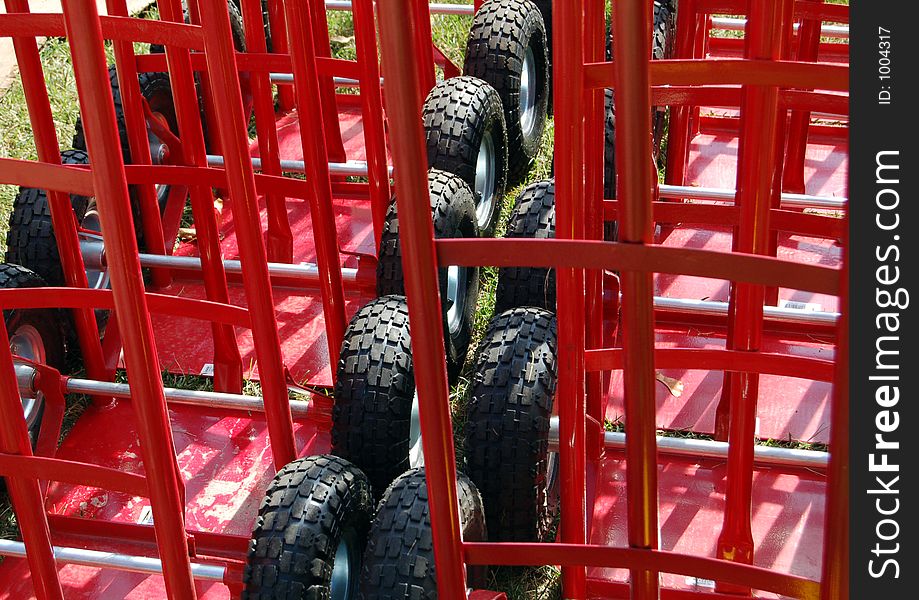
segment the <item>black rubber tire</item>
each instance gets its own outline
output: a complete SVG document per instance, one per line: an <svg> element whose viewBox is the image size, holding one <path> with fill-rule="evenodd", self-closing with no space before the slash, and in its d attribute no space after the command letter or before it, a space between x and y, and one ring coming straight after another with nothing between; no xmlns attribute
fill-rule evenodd
<svg viewBox="0 0 919 600"><path fill-rule="evenodd" d="M360 566L373 509L368 480L358 468L337 456L321 455L297 459L280 470L268 488L260 507L248 553L244 576L245 589L241 597L245 599L321 599L330 597L333 566L340 543L352 544L354 552L349 562L353 569L348 598L356 597L360 574Z"/></svg>
<svg viewBox="0 0 919 600"><path fill-rule="evenodd" d="M345 333L337 369L331 435L331 453L350 461L366 473L377 498L395 478L410 467L409 459L412 409L415 387L411 342L406 301L403 296L384 296L368 303L353 316Z"/></svg>
<svg viewBox="0 0 919 600"><path fill-rule="evenodd" d="M556 302L555 270L535 267L500 267L498 277L495 311L499 313L518 306L532 306L554 311ZM553 179L532 184L520 193L510 216L505 234L505 238L551 239L555 237L555 181Z"/></svg>
<svg viewBox="0 0 919 600"><path fill-rule="evenodd" d="M384 493L371 526L361 579L360 596L363 600L437 600L435 564L427 489L424 468L417 468L400 475ZM486 541L487 537L484 511L480 494L467 476L457 473L457 485L461 532L463 541ZM484 588L487 571L483 568L469 567L467 571L467 588Z"/></svg>
<svg viewBox="0 0 919 600"><path fill-rule="evenodd" d="M428 180L435 239L478 238L474 198L468 185L456 175L432 168L428 174ZM479 267L465 267L460 270L466 281L466 291L461 301L462 305L458 326L451 331L448 319L448 268L439 269L439 280L443 319L446 356L450 381L455 382L465 361L472 335L479 284ZM381 296L405 294L399 228L395 198L388 209L381 239L377 272L377 294Z"/></svg>
<svg viewBox="0 0 919 600"><path fill-rule="evenodd" d="M139 74L138 79L141 94L150 106L151 111L161 114L166 120L171 132L178 134L177 118L173 101L170 81L167 73L161 72L148 72ZM110 64L108 71L118 126L120 143L125 163L132 163L124 110L116 67ZM87 147L82 122L82 117L78 116L75 126L75 131L73 139L73 147L78 150L86 151Z"/></svg>
<svg viewBox="0 0 919 600"><path fill-rule="evenodd" d="M552 29L552 0L533 0L542 14L546 35L548 64L549 84L549 92L547 106L547 113L551 115L553 112L553 96L552 71L553 57L552 50L553 46Z"/></svg>
<svg viewBox="0 0 919 600"><path fill-rule="evenodd" d="M502 101L508 140L508 187L512 187L524 181L538 154L546 124L549 87L547 41L540 10L531 0L487 0L476 12L468 38L464 66L464 74L484 80L494 88ZM531 125L524 131L520 109L521 83L525 58L528 48L533 54L535 79L530 85L534 86L535 100Z"/></svg>
<svg viewBox="0 0 919 600"><path fill-rule="evenodd" d="M55 286L66 285L52 223L50 206L47 192L41 189L21 187L15 197L9 221L9 230L7 235L6 262L24 266L39 275L48 285ZM61 163L67 165L88 165L88 157L85 151L78 150L68 150L61 153ZM82 224L90 199L84 196L71 195L70 200L77 223Z"/></svg>
<svg viewBox="0 0 919 600"><path fill-rule="evenodd" d="M503 312L493 318L478 349L465 430L465 452L467 473L481 493L485 504L487 525L492 541L545 541L553 523L555 504L550 497L548 442L556 382L557 321L553 313L533 307L522 307Z"/></svg>
<svg viewBox="0 0 919 600"><path fill-rule="evenodd" d="M429 166L458 175L469 185L476 197L477 211L482 201L476 189L476 168L478 153L487 133L491 137L494 149L493 197L487 214L478 219L480 235L487 237L492 236L500 214L507 181L507 133L501 100L496 91L487 83L474 77L463 76L441 81L432 89L423 106L423 117Z"/></svg>
<svg viewBox="0 0 919 600"><path fill-rule="evenodd" d="M39 309L22 309L4 310L3 315L8 337L13 335L29 326L40 337L44 352L44 364L61 371L66 368L66 337L61 312L56 309L43 308ZM37 273L19 265L0 262L0 289L46 287L46 283ZM33 449L38 438L44 407L44 400L39 396L36 400L37 405L32 411L31 422L27 423L29 435Z"/></svg>

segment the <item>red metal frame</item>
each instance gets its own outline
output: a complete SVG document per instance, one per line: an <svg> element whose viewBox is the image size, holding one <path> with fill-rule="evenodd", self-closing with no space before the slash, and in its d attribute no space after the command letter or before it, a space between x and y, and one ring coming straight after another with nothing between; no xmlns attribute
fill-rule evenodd
<svg viewBox="0 0 919 600"><path fill-rule="evenodd" d="M562 565L564 597L725 598L758 590L799 598L847 599L848 537L846 437L847 257L836 267L776 259L774 234L780 227L846 243L846 219L779 210L776 182L784 161L797 160L810 124L802 131L800 111L816 110L835 96L809 90L847 91L848 67L811 62L814 54L802 51L791 62L786 51L794 13L804 18L848 21L842 9L805 2L752 0L746 41L721 43L699 33L711 12L729 12L728 2L681 2L679 59L650 62L650 2L635 0L614 5L615 64L599 61L599 1L555 4L556 226L556 240L432 240L425 193L416 99L425 81L408 57L418 18L383 14L381 37L389 98L398 97L408 108L391 114L400 219L405 219L406 293L414 331L437 327L436 267L446 265L556 267L559 322L558 392L562 491L560 544L465 543L458 534L454 463L444 367L436 352L417 352L415 362L440 596L463 597L465 586L457 558L474 565ZM758 377L764 373L832 382L830 476L825 486L826 520L821 533L822 578L751 566L754 546L750 532L754 468L752 458ZM731 399L729 458L723 481L728 494L719 505L725 519L717 552L708 557L658 549L660 469L668 464L657 452L655 370L675 366L723 373L731 384L724 393ZM693 125L688 122L701 99L722 94L740 110L736 189L742 190L731 204L689 205L657 201L656 177L651 164L650 106L666 102L675 104L669 176L683 183ZM669 273L731 281L727 344L721 349L656 347L657 316L674 323L680 311L654 311L655 274ZM618 459L605 450L599 460L585 442L604 419L609 396L595 399L589 373L621 369L625 395L627 530L623 548L587 542L610 537L589 519L601 489L612 484L598 476L601 462ZM828 329L836 349L832 362L761 350L767 292L781 287L840 297L840 319ZM598 88L616 87L618 200L603 202L604 212L620 222L619 243L597 242L597 173L602 162L596 135ZM587 311L596 311L598 271L617 269L621 286L620 347L597 347L596 336L585 329ZM654 225L692 219L736 230L731 251L662 246ZM717 581L716 591L661 586L663 572ZM698 49L743 49L746 57L702 59ZM585 566L629 569L628 580L606 580ZM788 131L781 119L793 101L799 114ZM813 46L812 26L801 29L800 48ZM793 139L786 159L781 130ZM844 97L832 110L846 111Z"/></svg>
<svg viewBox="0 0 919 600"><path fill-rule="evenodd" d="M745 58L702 58L702 49L737 52L739 45L710 39L700 26L727 2L681 2L679 59L649 63L650 2L631 0L616 3L616 64L603 63L602 1L556 3L556 79L557 219L558 240L433 240L419 110L434 70L427 5L417 1L402 11L381 10L379 20L409 309L414 332L441 332L437 274L438 265L549 266L558 269L560 450L562 527L558 544L464 543L460 534L446 372L439 335L418 335L414 350L440 596L465 597L464 564L561 564L566 597L724 597L757 589L799 598L847 599L847 256L839 268L776 258L773 234L779 229L846 241L846 220L780 209L775 176L807 153L803 138L819 131L803 115L809 110L843 111L848 68L813 62L813 26L801 27L798 55L788 52L792 18L848 20L839 8L810 0L752 0ZM354 64L325 57L314 3L270 2L273 25L284 20L289 36L276 36L272 52L235 53L222 0L191 2L194 26L182 24L178 0L161 0L162 22L99 16L78 0L64 0L64 15L28 15L23 0L7 0L8 15L0 15L0 35L14 36L41 163L0 158L0 181L48 189L69 288L0 291L2 308L73 308L91 378L110 380L124 338L124 361L132 391L132 401L113 403L103 397L77 425L57 457L32 455L9 351L0 348L0 464L19 520L30 579L19 577L40 598L62 598L65 577L55 562L51 544L160 557L170 598L210 594L192 579L192 563L223 566L223 585L238 592L248 533L188 523L200 478L189 478L176 457L193 446L190 437L230 433L225 446L216 455L258 451L271 454L268 468L325 445L329 405L314 395L307 418L292 418L273 296L284 292L269 272L269 262L288 258L283 197L310 202L329 350L336 348L347 312L334 199L370 196L375 245L389 185L376 61ZM821 579L748 565L751 494L756 475L751 452L757 377L768 374L833 382L829 476L826 481ZM658 548L663 458L656 449L655 370L675 367L726 373L730 440L721 553L707 556ZM179 409L166 405L153 324L160 314L213 322L217 389L234 390L242 373L234 328L252 329L267 416ZM744 152L737 162L739 196L732 205L659 202L650 160L650 106L663 103L675 105L671 142L682 184L692 140L712 122L693 109L719 96L741 110L733 126L743 144L767 143L768 152ZM145 290L133 232L128 185L142 187L148 214L151 184L163 182L190 188L206 289L203 299ZM123 164L103 52L103 39L114 39L119 77L128 89L135 73L169 68L179 120L179 151L171 165ZM731 343L722 348L660 347L655 337L667 324L707 322L653 307L655 283L663 273L732 281L729 316L712 320L729 327ZM66 35L70 42L92 165L87 169L61 166L34 36ZM338 126L323 102L322 81L337 74L374 82L355 104L363 109L370 185L339 181L328 172L330 127ZM622 373L626 422L626 531L620 547L605 544L595 508L610 464L622 455L603 448L603 425L611 400L602 374ZM77 232L69 215L69 192L96 196L101 205L113 290L87 290ZM264 97L268 72L292 71L295 84L280 86L280 103L315 117L298 123L308 182L280 177L281 150ZM769 323L762 308L774 287L840 297L837 325L811 329ZM153 526L121 518L86 518L72 508L80 500L67 483L150 499ZM228 189L248 308L232 305L209 188ZM733 252L662 246L654 225L690 220L736 229ZM602 199L599 127L604 86L616 89L618 200ZM769 350L758 341L788 330L832 334L833 360ZM126 455L91 457L75 444L102 429L113 440L127 440L136 429L143 465L126 472L116 462ZM210 109L225 159L225 170L208 168L193 73L200 72L214 101ZM240 73L249 74L263 173L254 173L246 133L247 107ZM142 104L135 88L124 95L130 145L144 158ZM375 53L371 0L356 0L355 24L360 54ZM617 346L600 327L614 284L622 288ZM718 591L693 591L661 585L661 572L718 581ZM68 379L42 366L39 383L57 407ZM100 346L92 309L113 307L118 317ZM132 41L166 42L166 56L132 56ZM620 220L620 242L601 242L600 214ZM598 567L627 569L630 580L610 578ZM24 573L22 561L8 559L0 573ZM243 15L253 24L256 2L243 0ZM177 274L163 269L153 282L161 287ZM124 15L123 0L111 0L110 11ZM151 252L170 252L152 236ZM781 114L798 111L786 128ZM155 584L139 593L163 595ZM255 49L265 50L250 26ZM266 214L267 248L260 216Z"/></svg>
<svg viewBox="0 0 919 600"><path fill-rule="evenodd" d="M46 366L35 364L36 382L47 398L42 430L34 455L24 428L12 355L0 349L0 415L0 471L7 480L27 559L7 558L0 573L10 594L54 598L73 593L95 597L105 585L90 570L57 565L52 545L160 558L163 580L124 579L145 597L212 595L192 574L201 565L222 567L224 588L238 594L255 508L267 475L298 456L327 451L331 406L326 396L316 394L292 416L287 386L293 383L280 342L276 310L304 287L297 278L269 273L271 264L302 261L303 220L294 229L291 213L307 214L322 312L320 331L311 331L310 345L326 344L317 372L335 364L347 316L357 300L373 296L375 256L391 191L373 0L353 0L357 61L330 59L327 25L319 0L302 3L271 0L272 49L269 54L261 22L260 0L241 1L249 52L235 53L224 0L189 1L190 24L185 24L180 0L158 0L161 21L128 18L125 0L108 0L108 16L101 16L78 0L65 1L63 14L29 14L25 0L6 0L7 14L0 15L0 35L13 37L40 162L0 158L0 181L47 190L68 288L1 291L3 309L58 308L72 310L89 378L111 382L117 367L126 366L131 400L98 397L59 450L57 444L69 378ZM174 322L194 322L194 336L201 334L201 322L210 323L215 390L238 394L256 359L265 416L240 409L205 410L168 404L161 379L161 349ZM69 38L91 162L89 167L62 166L35 37L53 36ZM69 197L73 193L97 197L102 212L106 258L115 290L89 290ZM197 279L170 267L154 267L145 290L129 205L140 201L146 254L192 254L201 260ZM136 74L151 71L169 72L178 125L175 135L155 118L136 84ZM367 182L349 182L330 172L330 160L345 160L340 116L358 114L359 149L367 159ZM103 51L103 40L112 40L133 164L124 164ZM451 77L460 71L432 47L429 22L418 38L427 91L433 85L435 64ZM337 236L348 202L367 207L369 241L350 242ZM194 217L196 240L173 249L187 193ZM293 73L293 83L278 83L278 103L282 110L298 109L300 118L275 115L269 73ZM217 502L200 483L222 475L229 470L234 490ZM148 128L170 147L166 164L151 165ZM307 181L284 177L281 160L304 157ZM336 94L333 76L360 80L360 95ZM227 234L245 276L226 272ZM114 310L101 343L96 329L95 309ZM163 44L166 55L134 54L134 42ZM245 365L239 334L254 340L253 363ZM173 186L161 216L153 186ZM211 189L223 190L229 215L217 214ZM354 254L360 255L355 279L343 283L341 267L355 263ZM137 504L152 508L153 522L137 522ZM250 145L245 129L253 111L258 140ZM105 450L88 451L83 442L103 436ZM223 153L223 170L210 167L208 153ZM102 489L109 504L83 501ZM225 509L251 494L246 511ZM413 9L429 20L427 4L417 2ZM208 514L219 506L224 509L215 526ZM205 96L205 131L198 98ZM222 461L208 459L220 444ZM291 157L291 138L300 147ZM256 173L250 156L261 159Z"/></svg>

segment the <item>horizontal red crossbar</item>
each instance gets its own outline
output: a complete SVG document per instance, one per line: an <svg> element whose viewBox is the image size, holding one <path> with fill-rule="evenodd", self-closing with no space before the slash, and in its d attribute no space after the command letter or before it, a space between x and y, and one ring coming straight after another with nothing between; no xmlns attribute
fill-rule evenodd
<svg viewBox="0 0 919 600"><path fill-rule="evenodd" d="M33 288L0 289L0 307L6 309L29 308L95 308L111 310L115 307L111 290L48 287L37 290ZM250 313L245 308L198 299L180 297L147 292L145 295L148 308L152 313L230 324L239 327L251 329Z"/></svg>
<svg viewBox="0 0 919 600"><path fill-rule="evenodd" d="M688 275L838 295L840 284L840 269L797 263L764 256L693 249L592 241L548 239L445 239L435 241L439 265L476 266L529 266L533 267L605 269Z"/></svg>
<svg viewBox="0 0 919 600"><path fill-rule="evenodd" d="M91 171L86 168L71 166L56 165L35 161L5 158L0 158L0 183L20 186L37 188L87 196L93 196L94 192Z"/></svg>
<svg viewBox="0 0 919 600"><path fill-rule="evenodd" d="M849 84L849 66L786 61L753 60L726 58L709 58L704 60L696 59L670 59L653 61L650 65L650 78L652 86L731 85L751 85L843 91L847 91ZM585 85L589 88L615 88L614 64L610 62L588 63L584 68Z"/></svg>
<svg viewBox="0 0 919 600"><path fill-rule="evenodd" d="M721 86L705 87L683 86L657 86L652 89L652 101L654 105L685 105L736 108L741 107L742 91L740 87ZM831 93L796 90L782 90L779 94L779 108L789 110L805 110L840 115L849 115L849 96Z"/></svg>
<svg viewBox="0 0 919 600"><path fill-rule="evenodd" d="M739 208L729 204L694 203L657 201L652 203L654 220L661 223L706 224L732 226L739 224ZM840 239L845 232L844 221L836 217L785 210L771 209L772 227L776 230L803 235L833 239ZM619 203L615 200L604 200L604 219L613 221L617 218Z"/></svg>
<svg viewBox="0 0 919 600"><path fill-rule="evenodd" d="M849 5L841 5L798 0L795 4L794 13L795 18L818 19L822 21L849 23ZM748 8L748 3L729 0L698 0L695 6L697 14L725 14L739 16L745 15Z"/></svg>
<svg viewBox="0 0 919 600"><path fill-rule="evenodd" d="M657 550L557 543L497 543L463 542L463 550L467 563L475 565L525 566L530 565L549 565L572 566L583 565L678 574L749 586L755 589L806 600L819 600L820 586L819 582L758 567L717 559Z"/></svg>
<svg viewBox="0 0 919 600"><path fill-rule="evenodd" d="M654 351L654 369L691 369L720 371L749 372L798 378L816 381L832 382L834 378L834 361L781 354L761 352L747 352L719 349L675 348L661 348ZM587 371L620 370L624 368L624 352L622 348L605 348L585 351L585 365Z"/></svg>
<svg viewBox="0 0 919 600"><path fill-rule="evenodd" d="M149 493L145 477L131 473L82 462L62 460L53 458L4 454L0 453L0 474L10 477L21 477L65 483L122 492L135 496L147 497Z"/></svg>
<svg viewBox="0 0 919 600"><path fill-rule="evenodd" d="M203 49L203 34L200 26L156 20L116 16L100 16L103 38L113 40L133 42L140 42L196 49ZM0 15L0 37L65 37L66 33L62 13L13 13Z"/></svg>
<svg viewBox="0 0 919 600"><path fill-rule="evenodd" d="M292 73L292 64L289 54L261 53L236 53L236 61L238 70L242 72L248 72L269 73L273 72ZM317 57L317 66L320 76L360 79L361 73L357 61L325 57ZM136 67L138 72L161 71L167 71L167 64L164 54L147 54L136 56ZM195 52L190 55L193 70L203 72L207 70L205 54L199 52Z"/></svg>
<svg viewBox="0 0 919 600"><path fill-rule="evenodd" d="M155 549L156 541L153 526L134 523L88 519L54 513L47 515L52 534L58 540L63 536L77 536L99 540L97 548L103 549L111 545L112 541L146 545ZM193 537L196 555L239 559L245 557L250 540L249 536L193 530L187 530L188 534Z"/></svg>

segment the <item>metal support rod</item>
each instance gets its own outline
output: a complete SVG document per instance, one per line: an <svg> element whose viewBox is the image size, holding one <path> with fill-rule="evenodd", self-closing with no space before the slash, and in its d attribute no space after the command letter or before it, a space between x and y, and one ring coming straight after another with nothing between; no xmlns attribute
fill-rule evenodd
<svg viewBox="0 0 919 600"><path fill-rule="evenodd" d="M416 10L409 6L407 10L379 10L378 14L383 68L387 83L387 105L394 165L398 168L399 176L394 182L398 207L406 294L413 335L412 344L416 388L419 399L420 416L438 592L440 599L466 598L465 568L458 510L455 452L453 436L444 434L452 431L447 377L442 334L443 329L433 228L427 180L427 155L421 124L422 91L427 82L426 61L412 60L421 52L429 52L430 47L419 46L419 18Z"/></svg>
<svg viewBox="0 0 919 600"><path fill-rule="evenodd" d="M333 175L354 176L359 176L366 177L368 174L368 167L366 161L358 161L350 160L344 163L336 162L328 162L329 173ZM282 172L289 172L306 173L306 165L305 161L295 160L284 160L283 158L280 162ZM224 157L219 155L207 155L208 166L225 167ZM254 156L251 160L252 165L255 170L260 170L262 167L262 160ZM390 177L393 171L393 167L389 165L388 170Z"/></svg>
<svg viewBox="0 0 919 600"><path fill-rule="evenodd" d="M252 334L265 398L266 416L274 465L279 470L297 456L286 384L286 374L281 353L274 303L259 216L258 198L251 164L247 160L249 143L228 13L225 0L204 0L200 5L202 21L209 24L203 28L208 78L212 86L213 96L222 99L215 104L217 125L221 147L227 155L235 158L226 163L227 184L234 201L231 206L235 223L241 262L246 271L243 282L252 323Z"/></svg>
<svg viewBox="0 0 919 600"><path fill-rule="evenodd" d="M711 22L712 28L733 31L744 31L747 24L747 19L724 17L712 17ZM827 37L845 39L849 39L849 26L845 25L839 25L823 24L820 29L820 36ZM800 26L796 23L794 26L795 31L799 30Z"/></svg>
<svg viewBox="0 0 919 600"><path fill-rule="evenodd" d="M106 65L100 20L95 6L80 0L63 0L64 21L73 61L76 82L92 169L93 183L110 261L113 296L119 324L125 339L132 341L124 347L124 358L129 379L135 387L136 426L138 431L144 468L150 483L150 498L159 553L162 560L167 596L177 599L195 599L196 593L191 573L184 517L184 507L172 434L169 424L142 273L136 257L137 244L133 229L124 225L132 222L131 208L115 112Z"/></svg>
<svg viewBox="0 0 919 600"><path fill-rule="evenodd" d="M727 315L729 311L729 304L725 302L705 301L677 298L654 296L654 308L704 315L721 316ZM764 306L764 316L771 320L789 323L835 325L839 318L839 313L833 312L800 310L780 307Z"/></svg>
<svg viewBox="0 0 919 600"><path fill-rule="evenodd" d="M754 459L757 464L768 467L781 467L804 468L825 471L829 464L829 452L756 445L754 449ZM729 444L723 442L709 440L661 436L656 436L657 447L660 454L698 459L727 460ZM627 446L625 432L604 432L603 447L607 450L624 450ZM553 417L550 422L549 439L549 451L557 453L559 444L558 429L558 417Z"/></svg>
<svg viewBox="0 0 919 600"><path fill-rule="evenodd" d="M271 83L294 83L293 73L273 72L269 74ZM357 79L342 77L333 77L332 79L334 84L339 87L361 87L361 81ZM383 78L378 78L381 86L384 84Z"/></svg>
<svg viewBox="0 0 919 600"><path fill-rule="evenodd" d="M163 574L163 562L156 558L70 547L52 546L54 560L61 564L69 564L123 571L152 574ZM196 580L223 582L227 567L222 566L198 563L190 563L191 576ZM0 556L26 557L27 553L23 543L11 540L0 540Z"/></svg>
<svg viewBox="0 0 919 600"><path fill-rule="evenodd" d="M658 187L660 198L682 199L734 202L736 198L737 190L728 188L713 188L662 184ZM782 206L788 208L815 208L831 210L843 210L848 204L848 199L844 197L830 197L792 193L781 193L781 200Z"/></svg>
<svg viewBox="0 0 919 600"><path fill-rule="evenodd" d="M164 395L169 403L199 406L211 408L251 411L261 413L265 412L264 401L262 397L195 390L188 390L164 387ZM132 398L130 384L106 382L76 378L68 378L65 383L66 391L70 393L90 394L104 392L118 398ZM308 401L290 400L291 414L296 417L303 417L307 415L310 405ZM17 367L17 376L21 373ZM21 380L20 390L23 391Z"/></svg>
<svg viewBox="0 0 919 600"><path fill-rule="evenodd" d="M431 3L429 5L431 14L448 15L466 15L470 16L474 14L474 7L473 3L465 4ZM352 10L352 2L349 0L325 0L325 7L327 10L342 11L348 11Z"/></svg>
<svg viewBox="0 0 919 600"><path fill-rule="evenodd" d="M305 282L318 283L321 276L319 267L313 263L299 264L275 263L267 263L269 274L274 277L282 277L301 280ZM201 271L201 260L195 257L166 256L142 253L139 256L142 267L163 267L180 270L195 271ZM224 269L229 274L243 274L242 263L237 260L224 260ZM355 282L358 278L358 269L350 268L342 268L342 281Z"/></svg>

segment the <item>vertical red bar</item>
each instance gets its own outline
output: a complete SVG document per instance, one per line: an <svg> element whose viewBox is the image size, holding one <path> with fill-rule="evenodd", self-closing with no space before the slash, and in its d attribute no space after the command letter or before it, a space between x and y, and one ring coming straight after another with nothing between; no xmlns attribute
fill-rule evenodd
<svg viewBox="0 0 919 600"><path fill-rule="evenodd" d="M183 148L183 162L198 167L206 167L206 152L196 86L188 50L183 48L174 48L167 44L165 50L178 126ZM229 303L229 294L219 241L218 225L211 188L203 186L190 186L189 192L195 224L196 240L202 264L202 272L206 295L209 300L222 303ZM214 343L214 384L216 390L238 393L242 390L243 369L234 330L230 325L213 322L211 326ZM179 0L157 0L161 18L166 21L183 22L183 12Z"/></svg>
<svg viewBox="0 0 919 600"><path fill-rule="evenodd" d="M271 53L288 54L288 43L286 21L284 13L283 0L268 0L268 6L270 29L272 46ZM279 106L282 111L288 111L292 109L294 105L294 97L293 86L285 84L277 86L278 94L278 102Z"/></svg>
<svg viewBox="0 0 919 600"><path fill-rule="evenodd" d="M605 122L604 91L600 89L586 89L584 103L586 113L584 154L586 179L585 194L585 235L587 239L602 240L604 232L603 200L604 196L604 176ZM603 390L603 372L586 373L586 413L589 417L585 440L587 455L593 459L598 459L603 448L603 421L604 417ZM586 272L586 348L591 349L601 348L603 344L603 270L593 269ZM601 62L605 60L605 35L606 31L605 4L600 2L588 2L585 9L585 62ZM591 511L588 510L588 524Z"/></svg>
<svg viewBox="0 0 919 600"><path fill-rule="evenodd" d="M653 282L651 272L622 272L621 322L624 354L623 376L626 438L628 539L631 548L654 549L658 547L658 495L655 396ZM617 2L613 37L614 43L616 94L616 144L617 198L621 204L619 233L620 243L648 245L653 241L653 222L651 208L654 181L651 140L651 95L649 69L651 54L651 3L646 0ZM632 570L630 574L632 599L657 599L659 592L659 577L657 572Z"/></svg>
<svg viewBox="0 0 919 600"><path fill-rule="evenodd" d="M320 276L320 292L322 297L330 365L337 364L346 324L344 297L339 250L332 197L328 155L323 132L321 93L310 14L311 6L307 3L285 0L297 109L300 116L300 132L307 177L314 191L309 197L311 217Z"/></svg>
<svg viewBox="0 0 919 600"><path fill-rule="evenodd" d="M261 169L264 174L281 176L280 153L275 117L272 87L268 72L250 72L248 76L252 90ZM289 263L293 262L293 237L287 212L286 199L283 195L271 191L266 196L268 223L266 244L269 262ZM247 52L258 53L267 53L267 48L261 4L261 0L243 0L242 6Z"/></svg>
<svg viewBox="0 0 919 600"><path fill-rule="evenodd" d="M24 38L12 38L38 156L41 161L53 164L60 164L60 156L57 136L37 46L34 39ZM58 192L50 192L48 196L53 226L66 285L86 288L88 284L72 210L69 195ZM93 309L74 309L73 314L83 359L90 377L101 380L111 380L113 370L106 368L99 337L98 328ZM28 0L5 0L8 13L29 12ZM112 402L110 398L97 397L96 402L103 405Z"/></svg>
<svg viewBox="0 0 919 600"><path fill-rule="evenodd" d="M415 25L413 33L416 37L413 59L421 64L420 72L422 85L418 91L422 104L435 85L436 80L430 10L427 0L410 0L410 6L405 8L414 11L413 18ZM379 11L394 10L391 5ZM404 5L399 5L399 9L403 9ZM401 60L407 60L406 56Z"/></svg>
<svg viewBox="0 0 919 600"><path fill-rule="evenodd" d="M770 217L778 139L778 87L745 86L742 101L736 202L740 209L740 224L735 230L734 251L767 255L769 249ZM753 457L759 377L757 373L732 373L726 373L721 404L729 403L729 449L724 521L718 544L718 557L752 565L754 549L751 527ZM790 27L794 0L751 0L746 33L746 58L752 60L776 60L782 57L786 28ZM756 352L761 348L765 286L738 283L732 284L729 308L729 347L735 350ZM718 591L749 594L749 588L718 583Z"/></svg>
<svg viewBox="0 0 919 600"><path fill-rule="evenodd" d="M584 364L585 336L585 320L584 269L565 268L557 271L558 355L558 386L559 442L561 489L561 509L560 538L563 543L586 544L586 513L585 374ZM553 30L557 40L565 40L564 44L554 44L553 82L556 148L556 237L560 239L583 239L585 228L584 128L583 119L585 88L583 77L583 53L584 7L582 2L566 2L555 5ZM582 566L562 567L564 597L577 599L586 597L586 569Z"/></svg>
<svg viewBox="0 0 919 600"><path fill-rule="evenodd" d="M366 149L371 208L375 245L378 249L391 194L386 149L386 142L379 63L377 48L373 0L353 0L352 7L356 45L361 78L361 89L363 132Z"/></svg>
<svg viewBox="0 0 919 600"><path fill-rule="evenodd" d="M6 484L26 551L33 587L39 600L63 600L63 594L53 554L49 528L44 508L44 499L38 480L21 477L5 477ZM0 344L0 453L27 456L32 454L31 443L28 436L11 353L7 343ZM0 339L9 340L4 320L0 318Z"/></svg>
<svg viewBox="0 0 919 600"><path fill-rule="evenodd" d="M783 184L783 191L794 193L805 193L804 166L811 113L807 111L796 110L791 112L791 120L789 125ZM798 61L816 62L818 57L822 23L819 19L804 19L798 30L797 40L798 44L796 57ZM807 0L816 4L822 4L824 0Z"/></svg>
<svg viewBox="0 0 919 600"><path fill-rule="evenodd" d="M320 104L323 123L322 133L325 135L326 153L331 162L345 162L347 158L345 152L339 124L338 111L335 94L336 90L333 79L330 75L325 75L317 71ZM331 52L329 32L324 0L307 0L310 5L309 14L312 33L313 51L317 57L326 58L331 57ZM288 40L292 52L296 53L296 40Z"/></svg>
<svg viewBox="0 0 919 600"><path fill-rule="evenodd" d="M420 401L420 417L439 598L457 599L466 597L465 572L459 519L455 461L446 368L444 357L437 265L427 183L427 157L421 123L421 92L425 80L424 65L416 60L419 25L416 12L402 4L390 3L379 15L382 55L389 120L391 124L393 160L398 175L395 181L399 217L407 302L413 331L412 348L415 370L415 382ZM430 49L430 40L421 49Z"/></svg>
<svg viewBox="0 0 919 600"><path fill-rule="evenodd" d="M151 164L151 151L147 135L147 129L141 105L143 101L136 80L135 57L133 43L126 41L113 41L115 62L119 79L119 89L123 103L131 160L135 164ZM146 252L162 255L166 253L162 223L154 184L132 186L138 193L137 198L140 206L141 224ZM125 0L107 0L108 14L115 16L129 16ZM169 285L171 278L167 269L152 269L152 277L155 285L162 287Z"/></svg>
<svg viewBox="0 0 919 600"><path fill-rule="evenodd" d="M93 182L103 228L116 312L125 341L124 357L136 409L144 468L150 483L150 497L158 546L167 592L171 598L196 598L184 528L184 504L177 479L178 470L146 299L136 240L131 227L131 210L114 108L108 78L100 22L94 6L89 10L84 0L64 0L63 5L66 30L71 49L84 126L92 165Z"/></svg>
<svg viewBox="0 0 919 600"><path fill-rule="evenodd" d="M689 119L691 107L684 105L671 107L668 136L666 182L672 185L683 185L685 181L685 171L688 159L690 140L690 128ZM694 49L694 42L699 21L699 16L696 11L696 0L682 0L677 15L676 37L674 58L684 59L693 58Z"/></svg>
<svg viewBox="0 0 919 600"><path fill-rule="evenodd" d="M208 79L213 87L212 95L222 100L216 104L217 128L224 152L227 181L233 200L232 207L244 275L243 279L263 393L272 452L276 469L280 468L296 458L289 401L274 309L274 304L265 248L262 237L253 169L248 151L248 137L229 19L224 0L202 0L200 4L204 35Z"/></svg>
<svg viewBox="0 0 919 600"><path fill-rule="evenodd" d="M830 451L825 516L821 588L821 600L849 600L850 533L849 476L849 438L850 434L849 413L849 266L850 246L847 234L843 244L843 263L840 275L840 317L837 323L837 340L834 384L831 410ZM849 232L849 216L846 212L844 231Z"/></svg>

